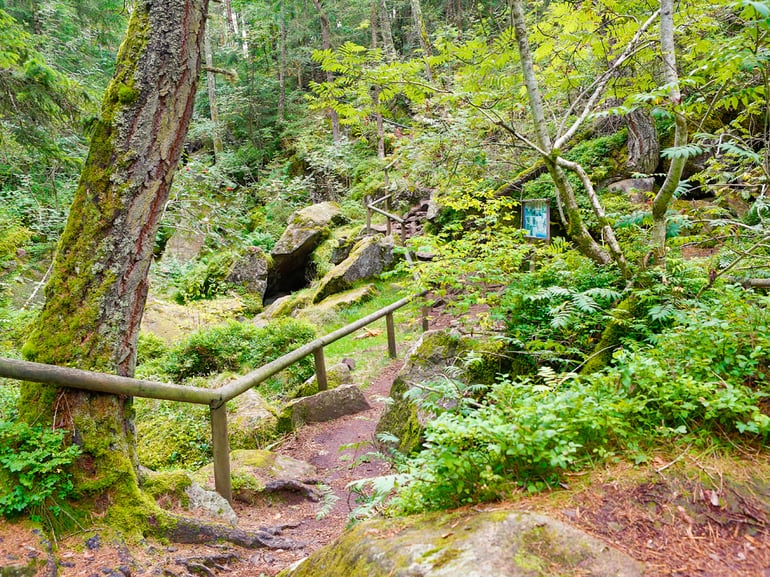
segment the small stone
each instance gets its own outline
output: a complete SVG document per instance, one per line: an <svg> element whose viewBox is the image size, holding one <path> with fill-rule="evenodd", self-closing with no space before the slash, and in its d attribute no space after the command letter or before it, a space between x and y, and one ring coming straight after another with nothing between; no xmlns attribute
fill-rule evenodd
<svg viewBox="0 0 770 577"><path fill-rule="evenodd" d="M100 539L99 535L94 535L93 537L89 538L86 542L86 547L90 550L98 550L100 547Z"/></svg>

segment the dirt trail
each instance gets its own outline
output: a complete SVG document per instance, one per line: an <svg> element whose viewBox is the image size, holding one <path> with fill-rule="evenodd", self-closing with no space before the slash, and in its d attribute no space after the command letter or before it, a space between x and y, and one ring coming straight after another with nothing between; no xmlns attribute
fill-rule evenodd
<svg viewBox="0 0 770 577"><path fill-rule="evenodd" d="M236 503L235 508L241 526L254 528L267 525L291 525L283 530L282 536L306 544L302 549L291 551L264 550L251 554L248 565L240 564L229 574L259 576L261 572L269 577L337 537L344 529L351 511L356 505L354 497L346 487L351 481L386 474L389 470L388 464L380 459L368 457L375 451L373 444L375 427L384 408L383 398L388 396L393 379L402 365L403 361L394 361L382 370L378 377L363 391L373 409L332 421L305 425L273 449L277 452L310 463L317 468L319 479L334 496L334 505L319 520L318 515L326 503L313 503L302 497L284 493L278 502L266 502L257 506Z"/></svg>
<svg viewBox="0 0 770 577"><path fill-rule="evenodd" d="M384 407L383 398L389 394L391 383L404 361L393 361L382 370L364 392L372 408L367 411L328 422L307 425L284 439L272 450L310 463L317 468L317 476L327 495L321 502L312 502L303 496L292 493L271 494L269 498L257 505L235 502L234 507L239 519L238 529L255 530L266 527L282 528L281 537L302 544L301 548L284 550L250 549L227 544L189 545L146 543L128 548L123 544L107 543L101 536L93 537L93 532L71 536L53 547L39 533L19 525L11 525L0 518L0 569L9 562L22 564L35 558L39 562L38 577L130 577L143 576L186 577L195 574L211 577L220 574L235 577L270 577L334 539L343 531L355 502L346 487L350 481L388 473L388 465L383 460L366 458L373 450L374 431Z"/></svg>

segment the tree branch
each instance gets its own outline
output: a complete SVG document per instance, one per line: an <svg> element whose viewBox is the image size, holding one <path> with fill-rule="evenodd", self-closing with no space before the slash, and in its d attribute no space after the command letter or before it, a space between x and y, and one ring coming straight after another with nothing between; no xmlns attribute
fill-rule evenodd
<svg viewBox="0 0 770 577"><path fill-rule="evenodd" d="M235 71L211 66L202 66L203 70L216 74L227 76L231 81L235 81L239 78Z"/></svg>
<svg viewBox="0 0 770 577"><path fill-rule="evenodd" d="M634 54L641 37L647 29L658 17L660 10L653 13L641 26L618 58L606 72L597 81L596 87L583 108L582 112L569 129L561 136L557 138L553 145L554 149L558 149L571 139L592 111L596 102L601 95L614 72Z"/></svg>

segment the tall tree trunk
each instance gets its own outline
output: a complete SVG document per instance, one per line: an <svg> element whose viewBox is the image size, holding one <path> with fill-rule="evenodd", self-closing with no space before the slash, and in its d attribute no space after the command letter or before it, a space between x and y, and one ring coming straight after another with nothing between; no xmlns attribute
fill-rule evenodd
<svg viewBox="0 0 770 577"><path fill-rule="evenodd" d="M511 4L515 35L530 106L530 112L536 133L536 147L542 156L556 189L560 201L565 211L568 235L576 244L581 252L600 264L609 264L612 260L611 255L594 240L584 223L572 187L558 162L558 155L554 152L545 117L544 106L536 76L523 13L522 0L512 0Z"/></svg>
<svg viewBox="0 0 770 577"><path fill-rule="evenodd" d="M148 289L147 275L161 215L178 162L193 109L199 74L208 0L145 0L134 5L125 41L119 51L115 75L107 89L90 148L46 290L47 299L23 350L28 360L132 376L135 367L137 338ZM84 449L75 472L76 485L85 499L91 498L102 509L118 502L130 507L145 502L137 486L134 433L130 398L26 383L22 388L20 414L26 421L47 422L71 430L73 441Z"/></svg>
<svg viewBox="0 0 770 577"><path fill-rule="evenodd" d="M628 130L628 168L636 173L652 174L659 163L660 157L660 149L657 130L650 114L646 109L640 107L633 110L624 116Z"/></svg>
<svg viewBox="0 0 770 577"><path fill-rule="evenodd" d="M426 74L428 81L433 82L433 76L429 59L432 55L432 48L426 26L423 18L420 0L410 0L411 10L413 18L413 22L416 29L426 68Z"/></svg>
<svg viewBox="0 0 770 577"><path fill-rule="evenodd" d="M286 101L286 82L287 60L287 30L285 12L285 0L280 0L279 19L279 51L278 74L279 86L278 109L278 117L281 122L285 121Z"/></svg>
<svg viewBox="0 0 770 577"><path fill-rule="evenodd" d="M245 11L241 11L241 24L240 28L241 34L241 42L242 52L244 60L248 61L249 57L249 47L247 27L245 15Z"/></svg>
<svg viewBox="0 0 770 577"><path fill-rule="evenodd" d="M212 137L215 162L218 162L221 157L223 150L223 145L220 130L218 109L216 95L216 84L215 73L213 70L213 57L210 40L210 33L207 32L204 37L204 49L206 69L208 98L209 102L210 116L213 127L213 132Z"/></svg>
<svg viewBox="0 0 770 577"><path fill-rule="evenodd" d="M320 0L313 0L313 4L318 12L321 23L323 50L331 50L332 46L331 37L331 25L327 15L321 4ZM337 113L334 109L329 108L328 113L331 120L333 140L336 144L340 142L341 136L339 118ZM331 71L327 71L326 76L327 82L333 82L334 76Z"/></svg>
<svg viewBox="0 0 770 577"><path fill-rule="evenodd" d="M377 0L372 0L370 3L370 41L372 50L378 48L378 4Z"/></svg>
<svg viewBox="0 0 770 577"><path fill-rule="evenodd" d="M660 27L660 37L663 65L663 72L665 84L670 87L669 92L669 99L675 119L675 126L674 147L682 147L686 145L688 140L688 133L687 122L680 109L681 99L681 93L679 87L673 27L673 0L661 0ZM653 201L652 208L653 221L652 234L652 252L658 265L665 266L667 215L668 207L679 184L687 158L683 155L675 155L672 159L664 182Z"/></svg>
<svg viewBox="0 0 770 577"><path fill-rule="evenodd" d="M238 38L239 34L237 15L232 9L232 5L231 0L224 0L225 14L227 22L227 28L233 33L234 37Z"/></svg>
<svg viewBox="0 0 770 577"><path fill-rule="evenodd" d="M379 24L383 43L383 49L386 60L391 61L396 60L397 54L393 40L392 25L391 27L392 18L385 0L379 0L380 4Z"/></svg>
<svg viewBox="0 0 770 577"><path fill-rule="evenodd" d="M371 92L372 100L372 104L374 112L377 131L377 154L379 160L385 160L385 149L384 126L382 108L379 101L379 97L381 93L381 87L378 85L374 85ZM376 50L378 43L377 10L377 0L372 0L370 6L371 24L371 48Z"/></svg>

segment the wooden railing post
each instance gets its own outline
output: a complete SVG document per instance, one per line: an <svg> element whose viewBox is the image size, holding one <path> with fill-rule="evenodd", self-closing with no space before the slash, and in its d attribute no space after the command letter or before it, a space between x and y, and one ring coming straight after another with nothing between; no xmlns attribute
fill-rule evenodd
<svg viewBox="0 0 770 577"><path fill-rule="evenodd" d="M392 233L392 224L391 219L388 215L386 218L386 233L389 237ZM389 213L390 211L390 198L388 195L385 199L385 211Z"/></svg>
<svg viewBox="0 0 770 577"><path fill-rule="evenodd" d="M389 356L393 359L397 358L396 342L395 337L395 333L394 318L392 313L388 313L386 316L387 333L388 345Z"/></svg>
<svg viewBox="0 0 770 577"><path fill-rule="evenodd" d="M232 502L232 489L230 469L230 455L228 428L227 424L226 403L222 402L217 407L211 406L210 411L212 435L213 457L215 488L217 492L229 502Z"/></svg>
<svg viewBox="0 0 770 577"><path fill-rule="evenodd" d="M372 210L370 206L371 202L371 197L366 196L364 200L366 207L367 211L366 216L366 223L365 234L368 235L371 233L371 222Z"/></svg>
<svg viewBox="0 0 770 577"><path fill-rule="evenodd" d="M323 347L319 347L313 351L315 362L315 367L316 379L318 386L318 390L321 391L327 390L328 386L327 372L326 371Z"/></svg>

